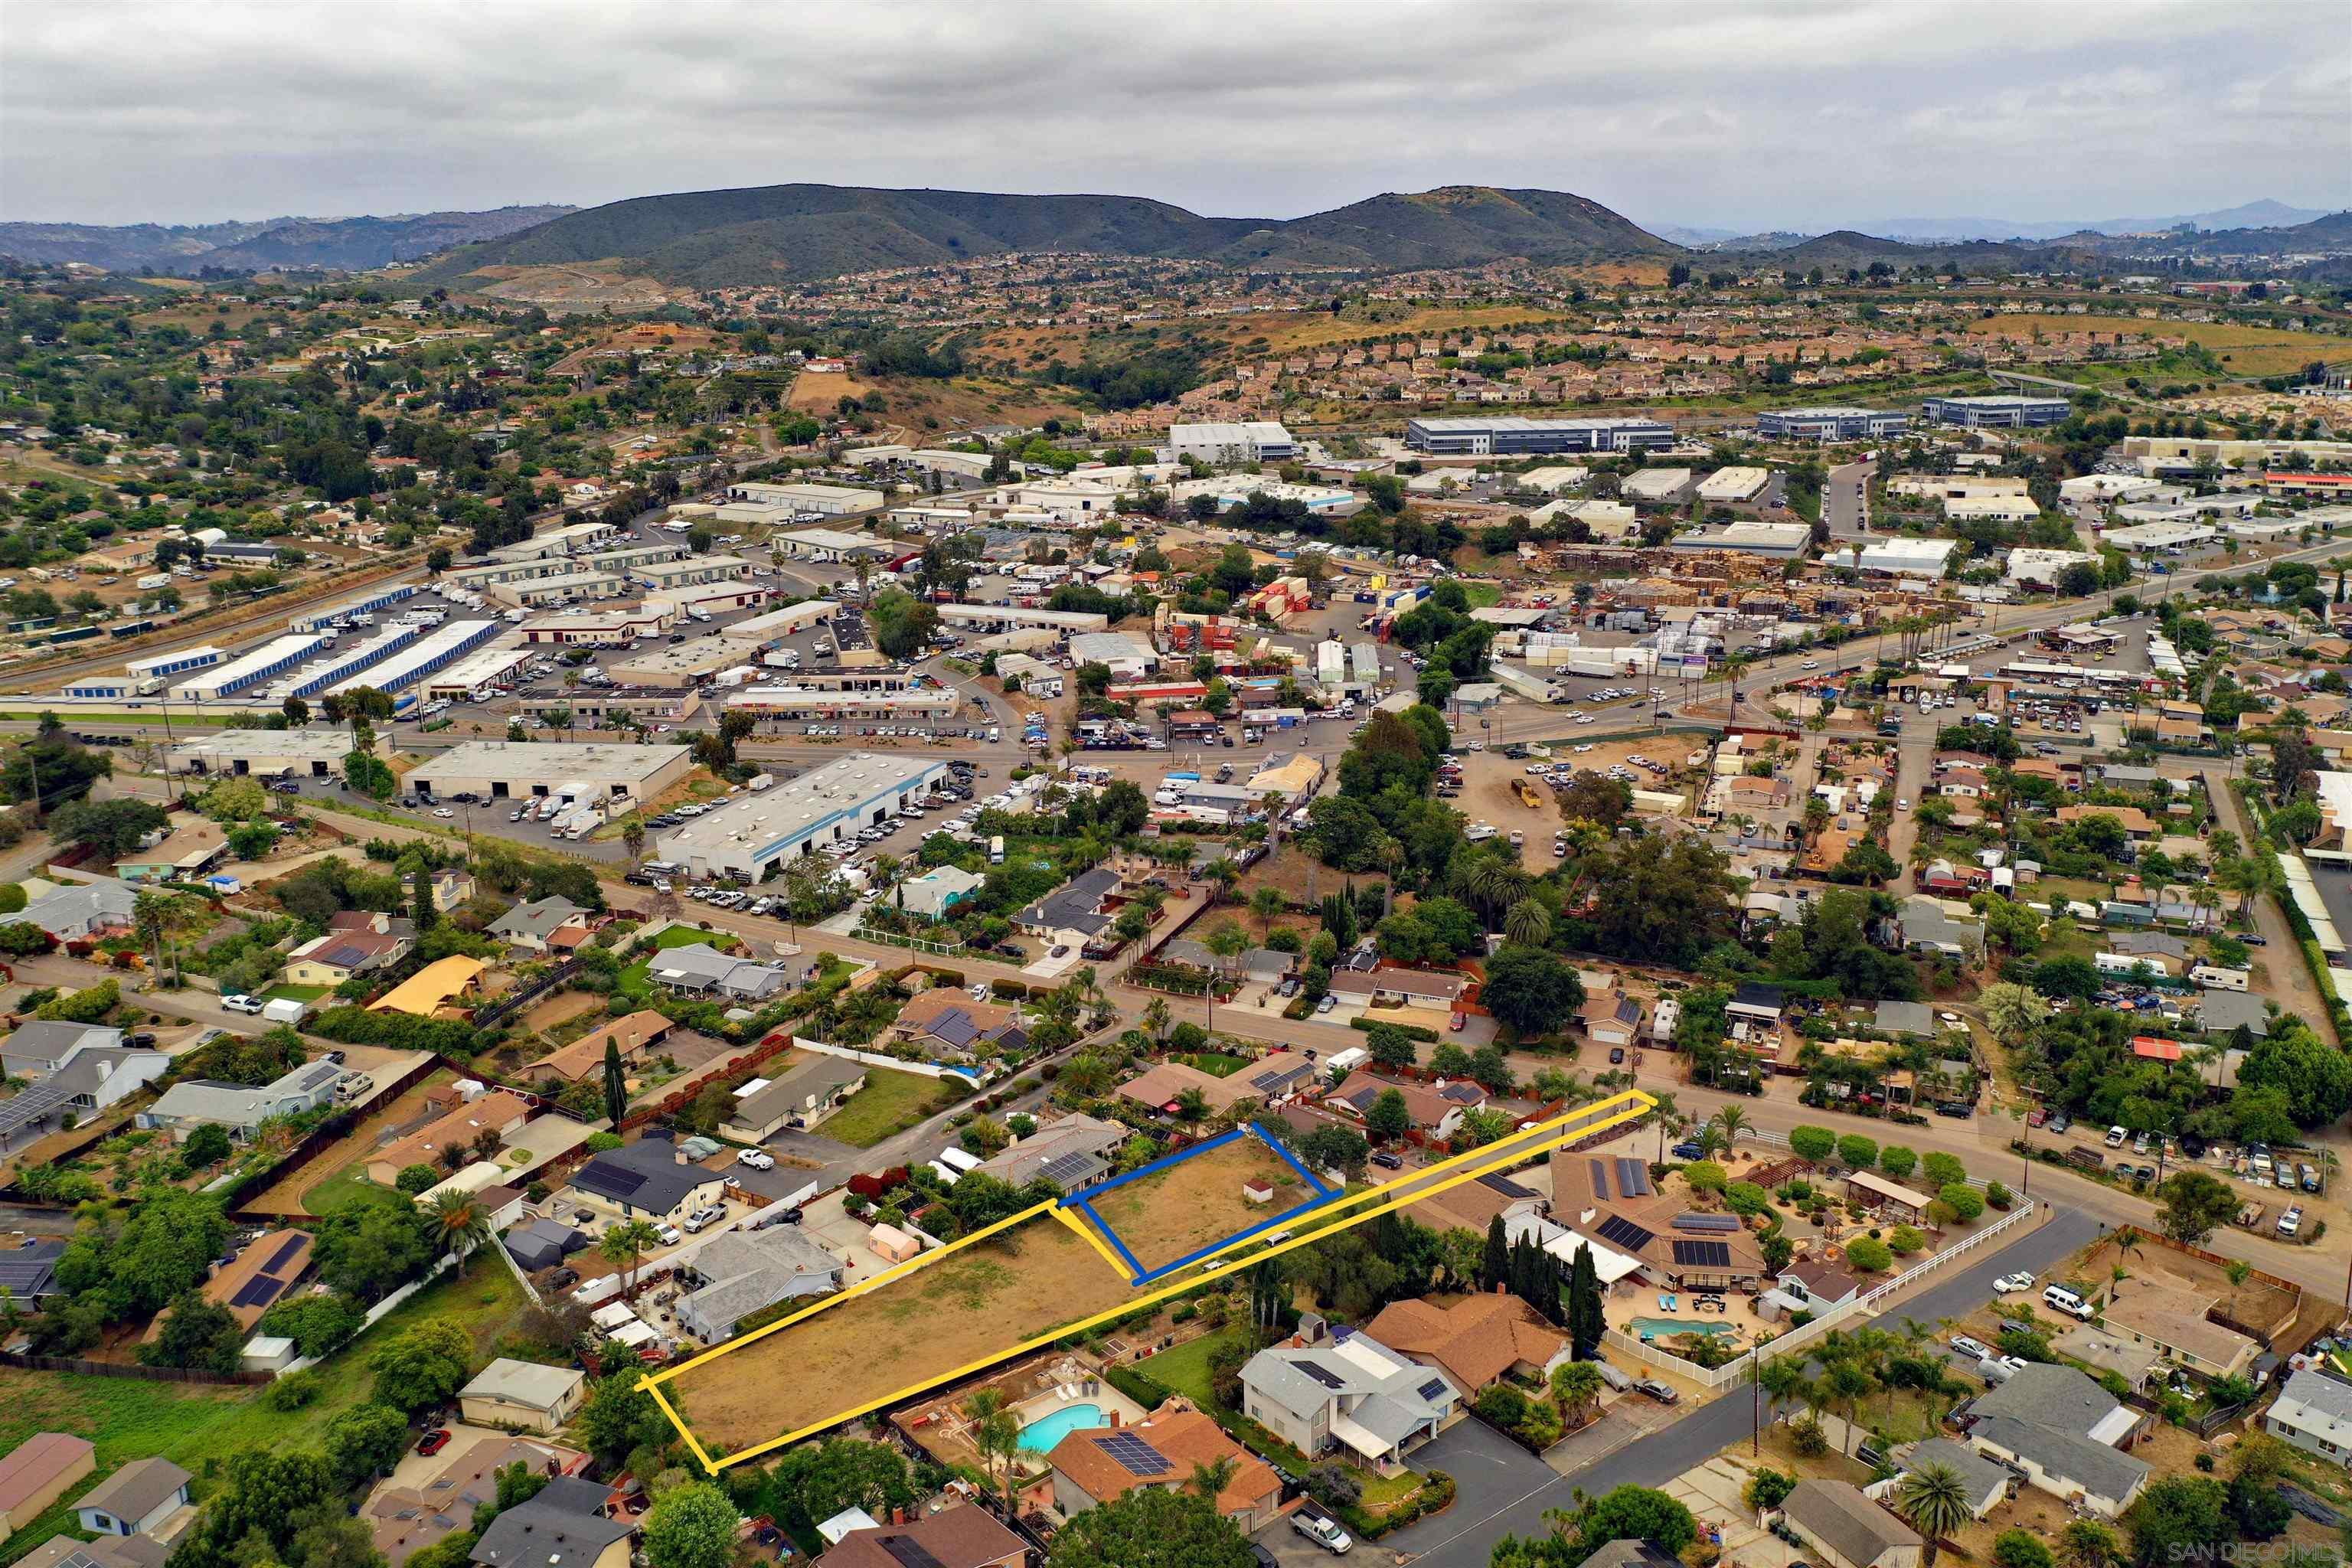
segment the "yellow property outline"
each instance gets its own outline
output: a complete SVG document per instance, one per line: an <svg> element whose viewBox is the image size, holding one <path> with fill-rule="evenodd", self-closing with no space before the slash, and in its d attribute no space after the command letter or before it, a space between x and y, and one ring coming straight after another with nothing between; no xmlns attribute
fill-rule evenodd
<svg viewBox="0 0 2352 1568"><path fill-rule="evenodd" d="M661 1384L772 1333L938 1263L960 1249L1047 1213L1087 1238L1122 1279L1129 1273L1097 1236L1056 1199L1031 1206L751 1332L641 1379L638 1386L649 1392L708 1473L714 1474L856 1418L972 1374L1255 1265L1474 1180L1535 1153L1624 1124L1647 1113L1657 1102L1641 1090L1626 1090L1476 1149L1388 1181L1333 1203L1333 1209L1357 1205L1401 1186L1452 1171L1444 1180L1329 1224L1315 1226L1318 1214L1301 1216L1304 1233L1191 1276L1074 1323L1065 1324L977 1361L719 1458L713 1459L662 1392Z"/></svg>

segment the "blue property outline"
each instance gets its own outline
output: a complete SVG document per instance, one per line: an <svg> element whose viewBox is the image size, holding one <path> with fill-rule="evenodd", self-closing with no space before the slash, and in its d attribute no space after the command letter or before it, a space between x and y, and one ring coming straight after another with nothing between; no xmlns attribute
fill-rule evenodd
<svg viewBox="0 0 2352 1568"><path fill-rule="evenodd" d="M1134 1271L1130 1286L1147 1285L1346 1195L1346 1189L1327 1184L1261 1123L1254 1121L1209 1141L1160 1158L1133 1171L1093 1184L1062 1200L1065 1207L1076 1210L1094 1225ZM1125 1184L1197 1157L1250 1134L1274 1151L1307 1183L1316 1194L1302 1203L1169 1263L1147 1269L1104 1216L1092 1207L1091 1199Z"/></svg>

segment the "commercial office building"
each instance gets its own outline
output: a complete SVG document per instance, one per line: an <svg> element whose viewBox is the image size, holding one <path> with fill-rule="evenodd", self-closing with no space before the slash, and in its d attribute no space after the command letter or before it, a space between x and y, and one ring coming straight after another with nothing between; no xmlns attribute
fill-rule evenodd
<svg viewBox="0 0 2352 1568"><path fill-rule="evenodd" d="M1759 434L1768 438L1832 441L1874 439L1900 435L1906 429L1910 419L1906 415L1850 407L1816 407L1761 412L1758 417Z"/></svg>
<svg viewBox="0 0 2352 1568"><path fill-rule="evenodd" d="M685 778L693 764L688 747L671 745L618 745L482 741L456 747L416 766L406 782L420 796L446 798L466 792L493 799L557 796L581 802L612 799L631 802L649 800Z"/></svg>
<svg viewBox="0 0 2352 1568"><path fill-rule="evenodd" d="M1208 463L1228 463L1286 461L1297 456L1297 443L1288 429L1276 421L1181 423L1171 426L1170 447L1176 459L1192 458Z"/></svg>
<svg viewBox="0 0 2352 1568"><path fill-rule="evenodd" d="M1465 416L1412 419L1407 424L1406 443L1412 449L1434 455L1511 456L1573 452L1624 452L1658 448L1674 445L1673 428L1655 420L1634 417L1603 417L1549 420L1513 416Z"/></svg>
<svg viewBox="0 0 2352 1568"><path fill-rule="evenodd" d="M1930 422L1969 428L2011 427L2016 428L2040 427L2056 424L2069 416L2073 406L2062 397L2039 397L2018 395L1984 395L1929 398L1922 404L1922 416Z"/></svg>

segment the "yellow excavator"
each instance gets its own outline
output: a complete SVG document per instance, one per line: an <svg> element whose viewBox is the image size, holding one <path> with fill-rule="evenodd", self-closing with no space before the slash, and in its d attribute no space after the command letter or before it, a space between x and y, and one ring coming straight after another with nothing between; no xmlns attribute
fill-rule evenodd
<svg viewBox="0 0 2352 1568"><path fill-rule="evenodd" d="M1541 795L1525 778L1513 778L1512 786L1523 805L1530 809L1539 808L1541 803Z"/></svg>

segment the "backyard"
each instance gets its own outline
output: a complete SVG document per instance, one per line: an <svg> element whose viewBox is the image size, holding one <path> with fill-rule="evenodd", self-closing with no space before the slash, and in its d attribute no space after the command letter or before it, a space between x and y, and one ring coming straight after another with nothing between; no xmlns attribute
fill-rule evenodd
<svg viewBox="0 0 2352 1568"><path fill-rule="evenodd" d="M863 1149L913 1127L947 1103L941 1081L923 1075L876 1068L869 1072L866 1086L816 1128L817 1134Z"/></svg>
<svg viewBox="0 0 2352 1568"><path fill-rule="evenodd" d="M1273 1218L1318 1195L1316 1188L1253 1131L1216 1147L1183 1157L1160 1171L1126 1182L1088 1200L1088 1206L1145 1272L1171 1264ZM1272 1200L1255 1204L1243 1194L1244 1182L1262 1182L1272 1189Z"/></svg>
<svg viewBox="0 0 2352 1568"><path fill-rule="evenodd" d="M321 1216L354 1196L387 1191L365 1180L359 1168L364 1158L400 1130L421 1121L427 1114L425 1101L428 1092L454 1081L456 1073L441 1068L372 1114L335 1146L246 1202L247 1208L264 1214Z"/></svg>

